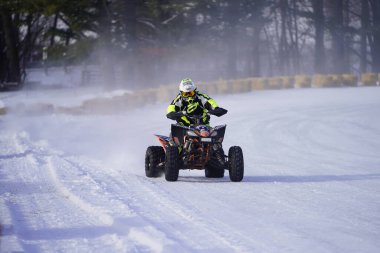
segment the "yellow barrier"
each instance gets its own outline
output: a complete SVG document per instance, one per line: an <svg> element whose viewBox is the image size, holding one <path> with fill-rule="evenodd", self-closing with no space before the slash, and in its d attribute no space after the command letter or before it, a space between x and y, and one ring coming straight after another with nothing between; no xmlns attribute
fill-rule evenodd
<svg viewBox="0 0 380 253"><path fill-rule="evenodd" d="M313 75L312 82L312 86L314 87L318 87L318 88L327 86L328 84L332 82L332 77L327 75L323 75L317 74L319 75Z"/></svg>
<svg viewBox="0 0 380 253"><path fill-rule="evenodd" d="M268 85L268 79L266 78L253 78L251 85L252 83L252 90L261 90L266 89L266 88Z"/></svg>
<svg viewBox="0 0 380 253"><path fill-rule="evenodd" d="M361 75L361 82L363 86L373 86L377 85L377 83L379 79L378 74L372 73L365 73Z"/></svg>
<svg viewBox="0 0 380 253"><path fill-rule="evenodd" d="M251 86L249 80L243 79L237 79L239 80L229 81L229 85L231 88L231 92L234 93L238 93L247 92L251 90Z"/></svg>
<svg viewBox="0 0 380 253"><path fill-rule="evenodd" d="M250 92L252 90L251 87L251 83L250 79L241 79L242 92Z"/></svg>
<svg viewBox="0 0 380 253"><path fill-rule="evenodd" d="M358 77L351 74L345 74L341 75L313 75L312 77L305 75L287 76L267 78L252 78L232 80L221 80L199 84L198 90L212 96L219 94L229 94L247 92L259 90L288 88L321 87L354 86L358 86ZM112 113L130 108L134 108L142 105L160 102L170 103L175 98L178 93L178 85L169 85L137 91L132 94L128 93L110 98L111 97L90 99L82 103L82 105L74 108L67 108L61 107L55 108L56 111L75 114L82 113ZM366 73L361 75L361 81L363 85L376 85L380 79L380 74L370 73ZM39 105L38 110L52 111L54 108L47 107L44 105ZM5 114L5 108L0 108L0 114Z"/></svg>
<svg viewBox="0 0 380 253"><path fill-rule="evenodd" d="M358 77L356 75L348 74L343 74L342 77L342 85L347 86L357 86L358 84Z"/></svg>
<svg viewBox="0 0 380 253"><path fill-rule="evenodd" d="M231 88L230 92L233 93L233 94L242 92L242 88L241 85L240 80L231 80L233 81L229 81L229 84Z"/></svg>
<svg viewBox="0 0 380 253"><path fill-rule="evenodd" d="M294 77L284 76L282 78L281 76L282 82L282 88L286 89L288 88L292 88L294 87L294 83L295 81Z"/></svg>
<svg viewBox="0 0 380 253"><path fill-rule="evenodd" d="M306 88L311 87L312 80L311 77L304 75L296 75L295 78L295 85L293 85L297 88Z"/></svg>
<svg viewBox="0 0 380 253"><path fill-rule="evenodd" d="M283 81L281 77L271 77L273 78L268 78L268 88L271 89L281 89L283 85Z"/></svg>
<svg viewBox="0 0 380 253"><path fill-rule="evenodd" d="M203 86L205 88L202 88L198 89L202 92L204 92L209 95L212 96L213 94L217 94L218 87L217 86L218 84L214 82L210 83L209 83Z"/></svg>
<svg viewBox="0 0 380 253"><path fill-rule="evenodd" d="M313 76L312 85L314 87L320 88L323 87L338 87L342 85L342 76L340 75L315 75Z"/></svg>
<svg viewBox="0 0 380 253"><path fill-rule="evenodd" d="M331 83L326 86L328 87L338 87L342 85L342 76L340 75L330 75L331 77L332 82Z"/></svg>
<svg viewBox="0 0 380 253"><path fill-rule="evenodd" d="M157 97L157 101L162 102L171 102L176 96L179 92L176 84L171 86L161 86L158 88L156 88L156 91L158 95Z"/></svg>
<svg viewBox="0 0 380 253"><path fill-rule="evenodd" d="M217 83L217 93L220 94L228 94L230 91L228 85L229 87L228 81L224 80L219 80Z"/></svg>

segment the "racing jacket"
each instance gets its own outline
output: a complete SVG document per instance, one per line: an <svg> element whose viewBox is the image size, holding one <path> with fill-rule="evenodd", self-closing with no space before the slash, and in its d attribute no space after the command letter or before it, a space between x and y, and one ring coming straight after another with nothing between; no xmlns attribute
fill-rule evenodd
<svg viewBox="0 0 380 253"><path fill-rule="evenodd" d="M167 108L167 113L176 112L186 112L187 115L204 115L202 120L205 125L209 124L210 117L206 113L219 107L215 100L211 98L206 94L200 92L196 90L194 97L182 97L180 92ZM184 115L175 120L180 124L187 126L194 124L193 120Z"/></svg>

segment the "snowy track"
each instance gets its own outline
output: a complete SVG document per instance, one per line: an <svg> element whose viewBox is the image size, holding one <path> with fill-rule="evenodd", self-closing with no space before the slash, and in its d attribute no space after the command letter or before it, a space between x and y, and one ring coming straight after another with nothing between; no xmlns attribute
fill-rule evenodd
<svg viewBox="0 0 380 253"><path fill-rule="evenodd" d="M235 144L243 148L246 170L243 182L231 183L227 175L222 179L205 179L203 171L181 171L178 182L166 182L163 178L151 179L144 176L144 156L147 145L157 145L153 133L167 134L170 122L164 116L166 105L160 104L116 115L38 115L10 114L0 118L0 252L307 252L378 252L380 247L380 179L380 87L368 88L316 89L270 91L214 98L230 111L225 117L213 119L214 124L228 123L224 150Z"/></svg>

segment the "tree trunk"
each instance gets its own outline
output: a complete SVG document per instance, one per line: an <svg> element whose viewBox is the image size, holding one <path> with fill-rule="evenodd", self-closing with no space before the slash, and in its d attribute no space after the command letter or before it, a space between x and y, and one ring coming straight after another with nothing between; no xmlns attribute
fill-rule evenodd
<svg viewBox="0 0 380 253"><path fill-rule="evenodd" d="M228 78L236 78L237 76L237 47L236 42L237 44L238 30L238 26L237 28L239 13L239 9L240 1L236 0L232 0L228 1L227 19L229 24L229 26L226 33L227 49L227 69L226 73Z"/></svg>
<svg viewBox="0 0 380 253"><path fill-rule="evenodd" d="M289 32L291 40L291 44L292 60L293 69L291 74L298 74L300 71L300 61L299 40L299 30L298 26L297 5L298 0L292 0L292 10L291 17L289 20Z"/></svg>
<svg viewBox="0 0 380 253"><path fill-rule="evenodd" d="M343 0L333 0L332 3L333 4L332 9L332 17L331 21L332 21L331 33L333 41L332 40L332 45L333 53L332 51L333 59L333 66L335 66L335 73L341 74L347 71L347 64L345 60L346 59L345 52L344 28L343 15Z"/></svg>
<svg viewBox="0 0 380 253"><path fill-rule="evenodd" d="M229 25L226 33L227 51L227 78L231 78L233 79L237 78L238 73L237 72L237 46L238 28L239 10L240 0L230 0L228 3L227 18Z"/></svg>
<svg viewBox="0 0 380 253"><path fill-rule="evenodd" d="M287 27L286 25L288 21L288 0L280 0L280 4L281 26L281 32L279 46L279 65L280 73L281 75L285 74L289 74L289 49L287 35Z"/></svg>
<svg viewBox="0 0 380 253"><path fill-rule="evenodd" d="M254 77L260 77L261 75L261 68L260 43L261 25L257 25L254 27L253 48L252 52L253 60L252 73Z"/></svg>
<svg viewBox="0 0 380 253"><path fill-rule="evenodd" d="M6 59L5 48L6 48L4 40L4 36L3 29L2 20L0 17L0 84L4 82L6 78L6 66L7 64Z"/></svg>
<svg viewBox="0 0 380 253"><path fill-rule="evenodd" d="M138 52L137 29L137 14L138 0L125 0L123 5L124 13L124 21L126 33L126 37L128 44L126 56L127 66L126 75L128 76L126 77L129 88L135 89L139 86L136 84L141 82L138 77L140 76L144 76L141 71L146 69L138 66L139 62Z"/></svg>
<svg viewBox="0 0 380 253"><path fill-rule="evenodd" d="M50 47L52 47L55 43L55 35L56 31L55 31L57 27L58 17L59 17L59 13L57 12L55 15L53 23L53 26L51 27L52 33L50 39Z"/></svg>
<svg viewBox="0 0 380 253"><path fill-rule="evenodd" d="M237 77L237 47L236 43L237 43L236 37L237 36L233 35L228 38L227 51L227 78L232 79L238 78Z"/></svg>
<svg viewBox="0 0 380 253"><path fill-rule="evenodd" d="M312 1L313 11L313 15L315 30L315 40L314 63L314 72L318 74L322 74L325 73L325 54L324 35L325 21L324 10L324 6L323 1L319 0L314 0Z"/></svg>
<svg viewBox="0 0 380 253"><path fill-rule="evenodd" d="M360 58L360 67L361 73L363 73L367 72L367 44L368 46L367 40L369 24L369 7L368 0L362 0L361 3L361 36L360 45L361 49Z"/></svg>
<svg viewBox="0 0 380 253"><path fill-rule="evenodd" d="M19 59L18 50L19 41L18 36L15 32L14 26L11 14L7 9L0 7L0 13L2 24L3 35L6 48L7 66L7 71L6 75L5 82L15 82L20 83L21 81L20 63Z"/></svg>
<svg viewBox="0 0 380 253"><path fill-rule="evenodd" d="M112 36L110 30L111 32L111 23L112 17L108 6L108 2L105 0L98 0L97 5L98 10L99 8L99 15L100 45L100 49L101 63L103 74L103 78L105 87L112 89L116 87L115 78L114 62L113 47L111 40Z"/></svg>
<svg viewBox="0 0 380 253"><path fill-rule="evenodd" d="M372 5L373 25L373 42L371 46L372 70L374 72L380 73L380 0L374 0L370 2Z"/></svg>

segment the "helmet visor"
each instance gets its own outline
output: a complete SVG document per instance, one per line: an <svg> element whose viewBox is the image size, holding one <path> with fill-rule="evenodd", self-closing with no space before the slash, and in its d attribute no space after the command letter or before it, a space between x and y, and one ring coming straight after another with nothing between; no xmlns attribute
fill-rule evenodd
<svg viewBox="0 0 380 253"><path fill-rule="evenodd" d="M195 91L191 91L187 92L181 91L182 98L183 97L193 97L195 95Z"/></svg>

